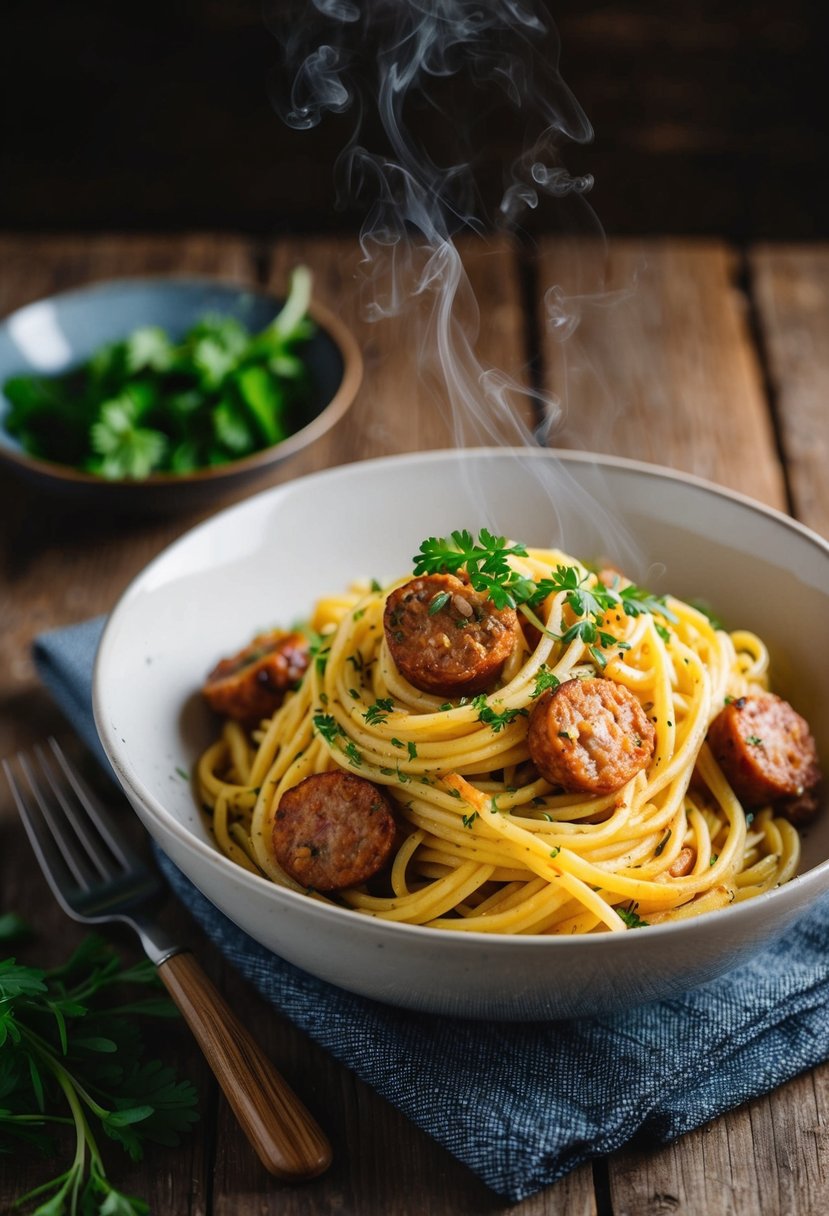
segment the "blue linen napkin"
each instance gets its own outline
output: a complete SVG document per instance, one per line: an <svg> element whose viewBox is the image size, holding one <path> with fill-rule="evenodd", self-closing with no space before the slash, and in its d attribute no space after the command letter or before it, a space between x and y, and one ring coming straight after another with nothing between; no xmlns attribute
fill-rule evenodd
<svg viewBox="0 0 829 1216"><path fill-rule="evenodd" d="M684 996L600 1019L518 1025L451 1020L397 1010L341 991L284 962L253 941L209 903L165 857L158 858L170 885L228 959L283 1013L479 1175L494 1191L517 1201L560 1178L583 1161L614 1151L634 1137L638 1145L664 1143L829 1058L829 900L823 901L784 938L737 971ZM38 671L74 727L103 760L91 713L91 671L103 619L46 634L34 644Z"/></svg>

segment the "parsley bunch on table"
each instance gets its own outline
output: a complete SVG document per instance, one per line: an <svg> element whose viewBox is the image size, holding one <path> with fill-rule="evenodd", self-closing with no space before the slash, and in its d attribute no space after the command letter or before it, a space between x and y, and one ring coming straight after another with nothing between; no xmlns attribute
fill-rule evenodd
<svg viewBox="0 0 829 1216"><path fill-rule="evenodd" d="M12 1153L21 1141L52 1151L51 1126L69 1125L74 1128L75 1152L63 1171L17 1200L16 1208L28 1208L37 1201L36 1216L135 1216L148 1212L146 1203L118 1192L107 1177L98 1138L99 1132L120 1143L134 1161L140 1161L145 1141L175 1146L196 1119L196 1093L189 1082L178 1080L172 1069L146 1057L137 1018L177 1016L173 1004L156 992L124 999L123 989L158 984L153 965L147 962L124 968L116 955L98 939L90 936L62 967L48 971L17 964L12 957L0 962L0 1153Z"/></svg>
<svg viewBox="0 0 829 1216"><path fill-rule="evenodd" d="M312 282L308 269L298 268L293 274L289 296L277 317L260 333L252 334L234 317L204 317L177 342L158 327L142 327L123 340L100 348L85 365L57 377L19 376L7 380L3 390L10 405L4 425L28 453L110 479L142 479L153 473L183 474L235 460L282 441L304 423L310 392L308 371L297 349L314 331L308 315Z"/></svg>

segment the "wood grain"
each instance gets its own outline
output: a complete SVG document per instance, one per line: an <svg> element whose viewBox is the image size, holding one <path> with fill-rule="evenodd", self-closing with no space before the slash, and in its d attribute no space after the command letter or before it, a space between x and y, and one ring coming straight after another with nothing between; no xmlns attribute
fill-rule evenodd
<svg viewBox="0 0 829 1216"><path fill-rule="evenodd" d="M270 286L282 290L292 266L299 260L309 265L315 277L315 293L353 329L366 359L364 381L352 411L322 443L294 462L294 472L394 453L458 446L478 446L498 441L499 436L515 442L532 422L533 410L527 395L526 353L517 261L513 248L504 240L461 243L463 270L457 292L456 317L450 326L436 319L432 294L410 300L402 315L368 320L376 304L402 292L405 303L416 274L396 267L397 279L392 285L390 259L367 268L357 240L328 238L296 241L274 247ZM513 379L525 391L511 394L502 408L488 403L479 378L494 369ZM449 344L444 361L439 358L438 343L444 334ZM447 272L461 269L453 263Z"/></svg>
<svg viewBox="0 0 829 1216"><path fill-rule="evenodd" d="M785 491L759 366L747 323L745 299L734 283L734 257L722 242L675 240L614 242L607 255L595 246L565 245L547 240L540 244L537 295L544 367L543 385L552 400L561 402L559 421L553 420L548 439L550 445L613 453L688 471L780 508L785 505Z"/></svg>
<svg viewBox="0 0 829 1216"><path fill-rule="evenodd" d="M829 251L825 248L809 246L763 246L751 251L749 259L759 321L762 331L794 513L803 522L825 536L829 536L829 330Z"/></svg>

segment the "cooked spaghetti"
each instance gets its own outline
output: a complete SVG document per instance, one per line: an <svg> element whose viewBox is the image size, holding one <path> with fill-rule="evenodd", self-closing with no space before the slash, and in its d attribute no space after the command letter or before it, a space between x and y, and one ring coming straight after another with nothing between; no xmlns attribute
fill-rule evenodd
<svg viewBox="0 0 829 1216"><path fill-rule="evenodd" d="M724 707L768 688L768 655L762 640L747 631L725 632L700 610L677 599L646 597L647 609L617 593L597 595L605 584L581 563L559 551L509 549L512 582L542 588L555 572L553 589L523 617L496 680L484 693L450 697L416 687L398 670L383 623L389 598L407 579L381 589L375 585L317 603L310 626L316 637L307 671L273 715L249 727L228 719L198 763L197 786L219 846L238 865L313 898L331 900L364 915L443 930L514 934L572 934L637 927L700 914L765 892L795 875L800 851L798 832L771 801L749 813L739 800L705 740L710 723ZM393 806L396 834L388 864L370 881L324 894L295 879L277 860L273 837L283 796L312 775L341 770L377 786ZM600 794L566 789L540 772L529 751L529 723L539 701L575 681L610 681L635 702L653 730L646 763L618 788ZM591 619L581 593L593 589L602 615Z"/></svg>

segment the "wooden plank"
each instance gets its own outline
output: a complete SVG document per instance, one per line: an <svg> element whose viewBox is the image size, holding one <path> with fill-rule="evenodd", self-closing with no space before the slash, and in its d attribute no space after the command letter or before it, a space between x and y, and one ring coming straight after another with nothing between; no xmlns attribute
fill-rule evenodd
<svg viewBox="0 0 829 1216"><path fill-rule="evenodd" d="M758 1099L664 1147L627 1153L614 1158L612 1176L613 1216L666 1216L670 1213L715 1213L719 1216L743 1216L749 1212L764 1216L821 1216L826 1211L829 1158L825 1099L821 1102L815 1080L826 1076L826 1066L811 1074L804 1074L774 1093Z"/></svg>
<svg viewBox="0 0 829 1216"><path fill-rule="evenodd" d="M829 366L829 250L823 246L761 246L750 252L749 260L759 322L762 330L794 512L799 519L824 535L829 535Z"/></svg>
<svg viewBox="0 0 829 1216"><path fill-rule="evenodd" d="M350 326L365 356L365 379L354 406L335 430L311 451L292 461L292 473L393 453L457 446L473 446L494 442L490 425L513 441L533 420L528 397L512 397L512 406L499 413L486 407L479 381L480 372L495 368L527 387L526 356L517 261L507 241L464 241L460 246L469 284L462 282L457 296L456 327L448 328L450 357L440 365L433 297L428 293L407 303L400 315L371 322L365 315L391 292L388 277L380 273L370 282L357 238L326 238L286 242L275 247L270 283L275 290L284 290L291 269L298 261L309 265L315 276L315 294ZM481 311L480 339L475 342L476 300ZM476 409L484 414L483 419L471 416Z"/></svg>
<svg viewBox="0 0 829 1216"><path fill-rule="evenodd" d="M689 471L778 507L785 506L785 493L759 367L746 319L746 302L734 284L734 259L726 246L716 241L659 240L614 242L606 259L600 247L542 241L538 262L538 301L546 393L562 401L563 415L548 437L550 445L613 453Z"/></svg>

